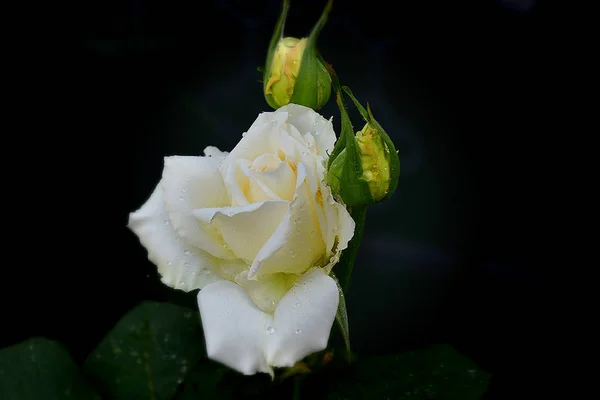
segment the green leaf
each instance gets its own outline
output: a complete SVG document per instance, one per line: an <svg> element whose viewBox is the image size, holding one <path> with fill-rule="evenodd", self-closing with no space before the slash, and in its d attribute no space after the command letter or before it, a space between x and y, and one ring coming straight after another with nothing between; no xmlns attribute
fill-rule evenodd
<svg viewBox="0 0 600 400"><path fill-rule="evenodd" d="M199 314L191 309L166 303L152 302L145 302L135 308L122 318L87 359L84 366L86 372L95 378L107 397L114 399L147 399L156 400L172 398L178 387L184 380L189 369L199 361L205 352Z"/></svg>
<svg viewBox="0 0 600 400"><path fill-rule="evenodd" d="M336 315L336 322L337 322L345 344L347 360L350 361L352 360L352 356L349 333L349 327L346 304L343 290L337 278L333 272L329 275L333 278L338 288L339 294L339 302L338 309Z"/></svg>
<svg viewBox="0 0 600 400"><path fill-rule="evenodd" d="M268 374L260 373L251 376L243 375L216 362L205 359L193 368L173 399L178 400L208 400L212 399L219 400L266 399L276 399L285 398L289 393L287 385L272 381Z"/></svg>
<svg viewBox="0 0 600 400"><path fill-rule="evenodd" d="M350 241L347 248L343 251L339 262L334 267L341 287L346 295L349 291L352 273L359 250L367 214L368 206L358 206L349 208L350 215L355 222L355 228L354 235Z"/></svg>
<svg viewBox="0 0 600 400"><path fill-rule="evenodd" d="M360 360L354 364L353 370L346 374L342 381L338 381L328 398L332 400L366 398L381 399L390 398L402 400L479 400L486 393L491 375L481 371L470 359L461 355L452 347L448 345L439 345L426 349L413 351L401 354L381 356Z"/></svg>
<svg viewBox="0 0 600 400"><path fill-rule="evenodd" d="M42 338L34 338L0 350L0 399L7 400L28 400L79 399L83 400L100 398L93 390L86 385L82 375L66 350L59 344L53 341Z"/></svg>
<svg viewBox="0 0 600 400"><path fill-rule="evenodd" d="M223 381L226 375L232 372L232 370L218 363L206 359L197 364L189 373L182 385L180 386L174 400L192 400L201 399L205 400L231 398L231 396L225 396L227 388L224 388Z"/></svg>

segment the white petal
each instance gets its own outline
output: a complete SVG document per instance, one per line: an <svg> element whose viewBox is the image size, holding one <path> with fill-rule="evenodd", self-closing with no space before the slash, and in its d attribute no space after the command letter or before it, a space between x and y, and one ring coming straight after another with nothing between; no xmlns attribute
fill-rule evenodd
<svg viewBox="0 0 600 400"><path fill-rule="evenodd" d="M323 196L322 204L325 216L325 224L320 225L324 233L327 254L331 254L330 260L324 268L328 274L334 265L338 262L342 251L346 249L350 240L354 237L355 222L350 215L345 206L335 201L329 188L322 182L320 189Z"/></svg>
<svg viewBox="0 0 600 400"><path fill-rule="evenodd" d="M166 158L161 183L167 213L176 232L189 243L208 252L218 258L229 259L234 257L223 245L218 236L211 227L200 224L192 215L192 210L199 208L219 207L228 205L229 201L228 195L218 168L223 157L204 157L175 156Z"/></svg>
<svg viewBox="0 0 600 400"><path fill-rule="evenodd" d="M252 161L264 153L276 153L280 147L280 138L283 132L287 135L286 130L286 125L287 113L271 112L265 112L260 114L256 121L252 125L248 131L229 154L228 160L238 160L243 159Z"/></svg>
<svg viewBox="0 0 600 400"><path fill-rule="evenodd" d="M289 202L272 200L234 207L214 208L206 208L193 211L193 215L203 224L212 226L221 237L234 255L250 264L255 258L257 254L280 224L288 208Z"/></svg>
<svg viewBox="0 0 600 400"><path fill-rule="evenodd" d="M247 170L253 177L256 181L261 183L274 193L278 198L290 201L293 197L295 189L296 178L295 167L289 162L283 161L276 155L272 153L267 153L258 157Z"/></svg>
<svg viewBox="0 0 600 400"><path fill-rule="evenodd" d="M208 357L244 374L251 375L257 372L266 372L272 374L272 370L266 362L265 351L269 334L268 329L272 322L272 317L259 309L241 287L234 283L226 281L220 281L207 286L198 293L198 303L205 339Z"/></svg>
<svg viewBox="0 0 600 400"><path fill-rule="evenodd" d="M290 290L280 301L274 313L273 333L269 339L267 353L267 364L278 367L290 367L303 358L308 355L326 348L332 325L336 314L339 301L338 289L333 279L327 275L319 268L313 268L306 273Z"/></svg>
<svg viewBox="0 0 600 400"><path fill-rule="evenodd" d="M165 211L160 184L158 185L146 203L138 210L130 214L128 227L138 236L141 243L148 252L148 258L156 265L164 283L169 286L187 291L203 287L220 279L215 273L215 269L219 261L205 252L190 245L181 238L173 228Z"/></svg>
<svg viewBox="0 0 600 400"><path fill-rule="evenodd" d="M309 133L314 137L316 144L318 154L326 160L327 160L333 149L336 140L336 136L334 131L332 122L326 119L310 108L295 104L289 104L278 109L278 112L288 112L288 122L292 125L296 127L301 135Z"/></svg>
<svg viewBox="0 0 600 400"><path fill-rule="evenodd" d="M317 263L321 262L320 258L325 254L325 245L316 213L314 197L310 195L308 187L304 182L306 174L303 165L298 163L298 184L294 200L289 205L288 210L281 223L258 253L252 264L248 275L249 279L258 279L262 276L279 272L301 274Z"/></svg>
<svg viewBox="0 0 600 400"><path fill-rule="evenodd" d="M241 169L241 163L246 163L249 161L242 159L234 159L230 157L230 158L224 161L219 168L224 180L224 184L228 192L230 200L231 206L245 205L250 203L242 189L242 188L246 186L248 177L244 175Z"/></svg>
<svg viewBox="0 0 600 400"><path fill-rule="evenodd" d="M265 312L269 313L273 313L281 298L286 294L293 284L300 278L296 275L279 273L266 276L260 280L248 280L248 271L244 271L235 277L235 282L243 288L258 307Z"/></svg>
<svg viewBox="0 0 600 400"><path fill-rule="evenodd" d="M238 183L245 197L249 203L259 202L267 200L281 200L281 198L263 182L257 177L255 172L250 169L251 163L247 160L240 160L238 163L239 169L244 176L242 178L238 173L237 180L238 178Z"/></svg>
<svg viewBox="0 0 600 400"><path fill-rule="evenodd" d="M205 148L204 152L205 156L210 157L218 157L223 158L225 157L230 153L219 150L217 147L213 146L209 146Z"/></svg>

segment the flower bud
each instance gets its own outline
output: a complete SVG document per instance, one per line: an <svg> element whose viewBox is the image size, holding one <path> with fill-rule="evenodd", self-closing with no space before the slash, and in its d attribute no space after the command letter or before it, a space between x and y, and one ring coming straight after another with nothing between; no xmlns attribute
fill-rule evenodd
<svg viewBox="0 0 600 400"><path fill-rule="evenodd" d="M326 104L331 94L331 78L324 63L317 50L316 45L317 38L327 19L331 6L332 0L328 2L320 18L308 37L300 39L292 37L283 37L283 28L289 6L289 0L284 0L282 12L277 23L270 43L264 70L263 83L263 93L268 104L275 109L291 103L302 105L318 110Z"/></svg>
<svg viewBox="0 0 600 400"><path fill-rule="evenodd" d="M327 102L330 96L331 90L331 80L327 71L323 63L317 58L313 58L317 68L312 68L314 73L313 76L308 76L302 81L298 82L298 78L303 64L303 57L307 44L307 38L298 39L291 37L287 37L280 40L274 53L271 66L268 70L269 74L265 87L265 98L270 106L276 109L285 105L291 102L307 106L317 110L323 107ZM294 94L296 85L305 85L312 86L308 89L314 91L313 85L316 89L316 94L305 99L298 98L294 99ZM306 79L310 80L315 82L306 82Z"/></svg>
<svg viewBox="0 0 600 400"><path fill-rule="evenodd" d="M377 129L367 123L361 131L357 132L355 137L353 138L357 146L358 161L360 165L358 169L351 165L348 165L347 148L343 149L333 161L328 172L328 182L334 193L343 193L344 177L344 169L349 168L361 172L359 179L367 183L370 195L369 198L364 198L359 203L368 204L378 202L384 198L389 191L391 178L390 173L390 160L391 156L389 148L383 140L381 135Z"/></svg>
<svg viewBox="0 0 600 400"><path fill-rule="evenodd" d="M334 78L334 87L337 93L336 98L341 114L342 130L341 135L333 150L328 163L327 182L335 194L341 197L349 207L366 206L389 198L396 189L400 171L400 164L398 155L394 145L389 137L379 123L375 120L369 107L365 109L356 99L348 87L344 87L344 91L353 101L366 123L362 129L354 135L351 123L343 102L338 82Z"/></svg>
<svg viewBox="0 0 600 400"><path fill-rule="evenodd" d="M390 185L390 151L377 129L371 126L367 123L362 130L358 132L356 136L363 173L363 178L367 183L374 202L380 201L388 192Z"/></svg>

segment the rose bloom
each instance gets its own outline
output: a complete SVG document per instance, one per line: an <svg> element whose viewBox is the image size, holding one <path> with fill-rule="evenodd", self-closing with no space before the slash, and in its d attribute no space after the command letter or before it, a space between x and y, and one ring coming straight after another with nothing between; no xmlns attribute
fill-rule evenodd
<svg viewBox="0 0 600 400"><path fill-rule="evenodd" d="M344 206L335 200L324 180L327 160L336 140L331 122L309 108L290 103L274 112L262 112L230 154L211 147L204 149L205 156L174 156L165 158L162 178L147 202L138 210L130 214L129 227L148 251L148 258L157 265L163 284L186 291L199 289L198 302L208 356L244 374L263 372L273 374L273 367L290 367L306 356L326 348L339 300L337 285L329 274L353 235L355 224Z"/></svg>

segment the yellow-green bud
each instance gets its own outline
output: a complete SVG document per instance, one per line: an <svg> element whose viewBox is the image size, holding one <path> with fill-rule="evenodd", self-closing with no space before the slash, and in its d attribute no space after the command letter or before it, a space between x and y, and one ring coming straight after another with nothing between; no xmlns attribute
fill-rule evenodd
<svg viewBox="0 0 600 400"><path fill-rule="evenodd" d="M316 41L319 33L324 25L331 6L331 0L328 3L321 17L307 38L283 37L283 28L289 5L289 0L284 0L283 9L275 29L270 43L264 70L263 83L263 93L267 102L272 108L277 109L290 103L302 105L318 110L324 106L330 98L331 90L331 78L323 61L316 48Z"/></svg>
<svg viewBox="0 0 600 400"><path fill-rule="evenodd" d="M293 37L287 37L280 40L273 55L272 63L269 69L266 83L264 88L265 92L265 97L269 105L275 109L279 108L291 102L307 106L317 110L323 107L327 102L331 93L331 80L325 66L318 58L314 57L304 62L312 62L316 64L311 70L311 74L301 81L297 81L303 64L303 57L307 44L307 38L298 39ZM294 96L296 85L310 85L313 96Z"/></svg>
<svg viewBox="0 0 600 400"><path fill-rule="evenodd" d="M306 47L307 42L306 38L300 39L288 37L280 40L273 56L273 61L270 70L270 75L265 87L265 94L268 100L274 103L274 109L288 104L293 93L295 83L299 72L303 54ZM271 99L267 96L271 94Z"/></svg>
<svg viewBox="0 0 600 400"><path fill-rule="evenodd" d="M347 153L347 148L344 148L335 158L329 168L327 180L334 193L339 193L346 196L347 199L353 198L352 203L370 204L378 202L384 198L389 190L391 181L390 168L390 161L391 155L390 150L377 129L367 123L361 131L357 132L354 138L358 152L358 159L362 172L359 179L367 183L370 195L369 198L363 198L359 201L360 196L360 191L351 194L347 192L351 188L344 188L344 169L355 170L352 166L348 164Z"/></svg>
<svg viewBox="0 0 600 400"><path fill-rule="evenodd" d="M361 131L357 132L356 136L363 173L363 178L368 184L373 201L377 202L383 198L388 192L390 185L390 152L388 147L382 138L378 130L367 123Z"/></svg>
<svg viewBox="0 0 600 400"><path fill-rule="evenodd" d="M351 122L342 98L341 88L335 72L332 72L333 84L336 94L336 102L340 110L341 118L341 134L330 155L326 180L334 194L342 198L348 207L365 206L390 198L396 189L400 172L400 162L398 154L393 143L385 131L373 116L369 106L365 109L354 96L348 87L343 87L344 92L350 97L366 123L362 129L354 134Z"/></svg>

